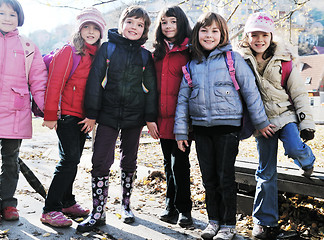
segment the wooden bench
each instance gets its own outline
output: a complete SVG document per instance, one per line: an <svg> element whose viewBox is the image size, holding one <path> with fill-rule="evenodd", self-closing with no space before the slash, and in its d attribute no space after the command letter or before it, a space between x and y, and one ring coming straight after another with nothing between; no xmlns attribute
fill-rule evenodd
<svg viewBox="0 0 324 240"><path fill-rule="evenodd" d="M316 197L324 199L324 168L315 168L313 173L311 177L307 178L301 175L299 168L295 164L291 163L286 163L278 162L277 170L278 174L278 191L282 192L286 192ZM252 212L253 203L255 186L256 186L255 176L255 172L258 166L258 159L250 158L244 159L237 159L235 165L236 175L236 181L238 185L238 212L250 215Z"/></svg>

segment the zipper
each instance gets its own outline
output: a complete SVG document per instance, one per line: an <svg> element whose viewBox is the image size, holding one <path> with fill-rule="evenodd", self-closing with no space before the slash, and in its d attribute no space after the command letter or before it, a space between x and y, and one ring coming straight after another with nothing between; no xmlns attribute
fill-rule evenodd
<svg viewBox="0 0 324 240"><path fill-rule="evenodd" d="M72 97L72 101L71 106L75 105L73 104L74 102L74 97L76 88L74 84L73 88Z"/></svg>

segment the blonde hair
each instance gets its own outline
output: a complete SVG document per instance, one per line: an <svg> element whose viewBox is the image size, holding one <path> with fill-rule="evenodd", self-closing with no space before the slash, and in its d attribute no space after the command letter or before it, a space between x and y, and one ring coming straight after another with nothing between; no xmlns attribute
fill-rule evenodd
<svg viewBox="0 0 324 240"><path fill-rule="evenodd" d="M72 39L72 45L74 46L76 50L76 54L83 56L85 55L85 51L84 51L86 47L85 40L82 38L81 33L81 32L82 27L80 30L73 34ZM101 41L100 37L97 42L94 45L100 46Z"/></svg>

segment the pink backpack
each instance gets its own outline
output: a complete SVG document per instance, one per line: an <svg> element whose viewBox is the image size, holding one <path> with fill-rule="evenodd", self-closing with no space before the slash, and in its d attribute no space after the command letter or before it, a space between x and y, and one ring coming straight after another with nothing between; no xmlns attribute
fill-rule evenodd
<svg viewBox="0 0 324 240"><path fill-rule="evenodd" d="M29 73L31 66L33 58L34 57L30 57L26 58L35 52L35 45L27 39L19 35L22 46L23 47L26 61L25 66L26 78L28 81L29 77ZM73 62L72 69L70 73L69 78L70 79L79 64L81 59L81 55L77 54L76 55L76 51L75 47L68 44L65 44L72 48L73 56L72 54ZM54 56L58 51L58 49L54 51L52 51L48 54L43 55L43 60L47 68L47 70L49 70L49 66ZM32 99L32 111L35 117L44 117L44 114L41 109L37 106L36 102Z"/></svg>

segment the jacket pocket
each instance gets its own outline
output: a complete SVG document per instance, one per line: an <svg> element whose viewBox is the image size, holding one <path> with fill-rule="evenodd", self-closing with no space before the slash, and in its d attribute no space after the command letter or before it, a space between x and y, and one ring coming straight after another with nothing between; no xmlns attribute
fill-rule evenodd
<svg viewBox="0 0 324 240"><path fill-rule="evenodd" d="M27 108L30 107L30 94L28 90L29 89L24 89L12 87L11 89L12 89L14 97L14 110L22 110Z"/></svg>
<svg viewBox="0 0 324 240"><path fill-rule="evenodd" d="M200 103L199 105L199 89L197 88L195 88L191 93L189 100L189 111L190 115L197 117L202 115Z"/></svg>
<svg viewBox="0 0 324 240"><path fill-rule="evenodd" d="M215 109L222 113L230 113L235 114L242 113L241 101L239 95L236 90L231 87L221 86L223 87L214 87L214 89L215 99L211 99L211 103L214 105L212 109Z"/></svg>

